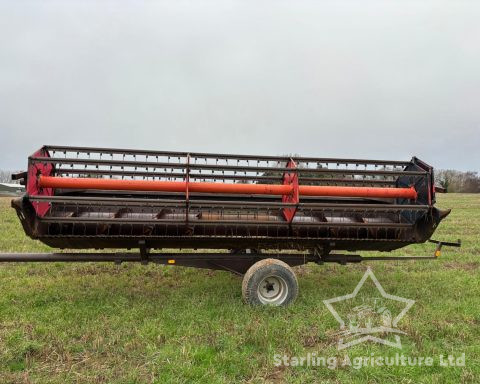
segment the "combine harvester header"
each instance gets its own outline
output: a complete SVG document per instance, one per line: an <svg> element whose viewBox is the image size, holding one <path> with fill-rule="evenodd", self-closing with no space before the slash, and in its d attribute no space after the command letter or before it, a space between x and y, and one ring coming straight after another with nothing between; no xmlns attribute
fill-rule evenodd
<svg viewBox="0 0 480 384"><path fill-rule="evenodd" d="M308 262L358 262L362 260L391 260L405 257L387 257L363 258L357 255L332 253L338 251L378 250L387 251L429 240L439 223L449 212L436 209L433 168L414 157L409 161L401 161L261 156L133 150L74 147L45 146L29 157L27 171L14 176L26 185L26 195L12 201L26 233L48 245L59 248L116 248L139 249L138 253L127 252L28 254L5 254L0 256L0 261L142 261L226 270L245 275L243 293L247 302L282 305L293 301L298 290L295 277L290 267ZM195 249L195 252L163 252L166 248ZM437 247L437 256L442 245L459 245L440 242Z"/></svg>

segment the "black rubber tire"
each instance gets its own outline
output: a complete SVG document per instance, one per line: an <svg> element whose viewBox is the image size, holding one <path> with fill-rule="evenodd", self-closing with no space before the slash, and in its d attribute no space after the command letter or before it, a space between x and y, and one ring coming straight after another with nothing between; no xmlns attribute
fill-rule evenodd
<svg viewBox="0 0 480 384"><path fill-rule="evenodd" d="M281 260L269 258L257 262L250 267L244 276L242 284L242 293L244 301L251 305L264 305L285 306L293 303L298 295L298 282L294 272L290 266ZM278 299L274 297L270 298L265 298L266 287L260 286L269 280L273 281L272 288L275 283L280 283Z"/></svg>

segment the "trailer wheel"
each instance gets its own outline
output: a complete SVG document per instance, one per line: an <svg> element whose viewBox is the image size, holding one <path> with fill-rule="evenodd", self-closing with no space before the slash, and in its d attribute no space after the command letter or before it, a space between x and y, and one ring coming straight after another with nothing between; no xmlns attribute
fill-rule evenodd
<svg viewBox="0 0 480 384"><path fill-rule="evenodd" d="M269 258L259 261L250 267L244 276L242 286L242 294L246 303L253 305L264 305L285 306L293 302L296 298L298 294L298 282L294 272L290 266L284 262L276 259Z"/></svg>

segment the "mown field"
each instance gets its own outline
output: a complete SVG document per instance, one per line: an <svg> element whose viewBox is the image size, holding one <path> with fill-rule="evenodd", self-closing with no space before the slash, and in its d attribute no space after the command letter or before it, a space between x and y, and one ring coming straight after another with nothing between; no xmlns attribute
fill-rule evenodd
<svg viewBox="0 0 480 384"><path fill-rule="evenodd" d="M213 383L312 382L335 383L351 382L366 383L479 383L480 376L480 195L439 195L439 207L453 208L453 212L441 225L434 237L445 240L462 239L462 248L445 249L437 261L373 262L356 265L310 265L297 268L301 293L295 304L287 308L251 308L243 304L241 297L241 278L227 273L176 267L100 264L0 264L0 383L133 383L204 382ZM336 349L338 323L324 305L323 300L352 292L369 265L387 293L417 301L398 325L407 335L402 336L403 354L411 356L466 355L465 367L397 367L368 367L357 369L347 366L338 368L274 366L274 355L302 356L310 352L322 356L392 356L400 351L394 348L372 343L361 344L342 352ZM49 251L47 247L25 237L7 197L0 200L0 252ZM431 255L433 245L418 245L398 251L394 255Z"/></svg>

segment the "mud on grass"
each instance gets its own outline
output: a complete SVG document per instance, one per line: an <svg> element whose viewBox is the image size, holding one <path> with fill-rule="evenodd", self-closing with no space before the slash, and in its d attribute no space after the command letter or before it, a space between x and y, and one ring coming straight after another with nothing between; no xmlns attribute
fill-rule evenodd
<svg viewBox="0 0 480 384"><path fill-rule="evenodd" d="M300 267L300 294L295 304L288 308L249 308L241 301L241 279L228 273L166 266L98 263L76 264L0 264L0 383L120 383L209 382L220 383L243 382L321 382L326 383L361 382L443 383L480 381L480 271L478 267L480 250L480 195L439 195L439 207L454 209L438 230L434 238L453 241L462 238L462 248L445 249L438 261L374 263L344 266L333 265ZM369 264L387 292L417 301L399 325L409 335L402 338L404 355L423 356L466 352L466 366L457 368L421 367L371 367L358 370L346 367L335 371L319 367L312 368L274 367L273 354L302 355L312 351L324 356L341 356L335 345L338 324L323 304L324 299L352 292ZM26 238L7 199L0 199L0 252L49 251L48 247ZM397 351L383 345L363 344L348 350L349 356L394 355ZM415 245L396 251L395 255L431 255L432 245Z"/></svg>

